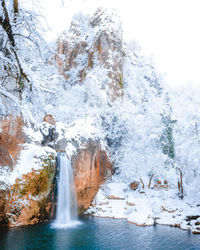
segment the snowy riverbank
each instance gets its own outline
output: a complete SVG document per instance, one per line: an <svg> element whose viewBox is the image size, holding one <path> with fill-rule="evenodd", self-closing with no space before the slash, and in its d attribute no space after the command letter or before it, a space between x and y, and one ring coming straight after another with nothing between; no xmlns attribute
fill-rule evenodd
<svg viewBox="0 0 200 250"><path fill-rule="evenodd" d="M102 186L93 202L93 205L89 208L87 212L99 217L107 217L121 219L126 219L130 222L141 226L145 226L159 224L180 227L181 229L190 230L194 233L200 233L200 204L193 204L188 200L184 199L182 200L177 198L176 189L157 188L151 189L147 189L138 191L134 191L129 188L127 184L121 183L108 183Z"/></svg>

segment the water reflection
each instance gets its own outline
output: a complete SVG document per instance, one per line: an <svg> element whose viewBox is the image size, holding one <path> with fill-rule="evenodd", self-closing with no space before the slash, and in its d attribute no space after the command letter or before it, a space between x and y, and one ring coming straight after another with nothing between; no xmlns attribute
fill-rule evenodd
<svg viewBox="0 0 200 250"><path fill-rule="evenodd" d="M3 249L8 250L16 250L43 249L54 249L49 246L53 246L55 241L54 237L55 237L53 233L48 230L49 226L48 224L44 224L40 225L28 226L12 228L4 233L3 244ZM1 240L0 243L0 249L2 249L1 246ZM2 230L3 229L1 229L0 234Z"/></svg>
<svg viewBox="0 0 200 250"><path fill-rule="evenodd" d="M8 229L5 237L6 237L6 238L4 242L4 249L9 250L13 250L14 248L14 246L19 246L22 248L20 249L25 249L25 236L24 238L23 234L24 236L23 229L19 228L11 228L9 231Z"/></svg>
<svg viewBox="0 0 200 250"><path fill-rule="evenodd" d="M104 250L111 249L127 249L125 250L134 249L151 249L155 250L170 249L191 249L195 250L200 249L200 236L189 233L176 228L171 228L166 226L146 227L139 227L129 223L127 221L101 218L84 218L81 225L75 228L59 229L52 228L50 224L41 224L33 226L15 228L8 230L4 228L0 228L0 250L34 250L38 249L43 250L64 250L73 249L77 250L99 249Z"/></svg>

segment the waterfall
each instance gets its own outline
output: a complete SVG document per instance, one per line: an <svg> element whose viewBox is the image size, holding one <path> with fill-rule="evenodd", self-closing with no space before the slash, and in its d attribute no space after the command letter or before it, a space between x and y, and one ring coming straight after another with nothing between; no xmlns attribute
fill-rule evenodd
<svg viewBox="0 0 200 250"><path fill-rule="evenodd" d="M59 169L58 190L58 197L56 215L56 219L54 223L53 224L54 227L59 227L63 228L72 226L77 225L78 222L77 217L77 205L75 192L74 188L73 173L71 165L71 163L65 153L59 153L57 157L57 161Z"/></svg>

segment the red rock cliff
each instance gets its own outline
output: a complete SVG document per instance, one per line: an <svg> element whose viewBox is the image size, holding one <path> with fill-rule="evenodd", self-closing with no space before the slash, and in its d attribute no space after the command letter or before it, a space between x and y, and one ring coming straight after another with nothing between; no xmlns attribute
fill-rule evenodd
<svg viewBox="0 0 200 250"><path fill-rule="evenodd" d="M23 134L22 128L24 124L22 117L20 116L15 117L11 115L8 115L0 120L0 166L9 166L10 168L14 168L13 167L16 162L16 160L22 148L25 141L24 132Z"/></svg>
<svg viewBox="0 0 200 250"><path fill-rule="evenodd" d="M75 159L73 163L74 167L74 178L75 188L77 195L77 200L80 211L86 209L90 206L92 201L97 193L100 186L112 173L112 166L105 152L106 151L101 150L100 146L94 142L90 142L85 149L81 150Z"/></svg>

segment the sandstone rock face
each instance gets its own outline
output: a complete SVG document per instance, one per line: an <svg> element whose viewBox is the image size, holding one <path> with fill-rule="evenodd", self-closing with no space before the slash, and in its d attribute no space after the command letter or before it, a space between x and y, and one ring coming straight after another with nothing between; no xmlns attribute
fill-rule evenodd
<svg viewBox="0 0 200 250"><path fill-rule="evenodd" d="M7 192L4 190L0 190L0 224L7 224L8 222L5 215L6 198L6 196Z"/></svg>
<svg viewBox="0 0 200 250"><path fill-rule="evenodd" d="M59 72L63 75L66 80L73 85L84 81L86 78L89 72L98 67L102 67L106 70L108 78L108 83L103 83L103 87L108 89L108 94L112 101L117 97L122 95L123 81L123 75L122 73L124 53L122 49L122 34L120 25L115 15L106 13L106 10L98 9L94 16L90 18L83 17L82 20L74 18L71 25L70 30L66 35L65 33L57 40L57 53L55 57L58 67Z"/></svg>
<svg viewBox="0 0 200 250"><path fill-rule="evenodd" d="M25 142L25 137L22 128L24 124L22 117L20 116L15 117L11 115L8 115L0 120L0 166L8 166L11 168L13 168L21 149L22 149L23 145Z"/></svg>
<svg viewBox="0 0 200 250"><path fill-rule="evenodd" d="M0 119L0 225L16 226L23 225L33 224L53 217L56 203L54 195L54 180L56 169L56 153L52 148L42 146L43 137L41 132L39 137L36 132L30 128L32 137L36 136L39 140L37 142L26 133L27 128L23 120L22 116L15 116L9 115Z"/></svg>
<svg viewBox="0 0 200 250"><path fill-rule="evenodd" d="M76 190L78 206L80 212L86 209L90 206L92 201L97 193L101 184L112 174L112 166L104 150L103 152L97 142L89 142L86 148L80 151L77 156L73 159L74 175L75 190Z"/></svg>
<svg viewBox="0 0 200 250"><path fill-rule="evenodd" d="M54 179L55 174L56 170L55 161L55 155L49 153L49 155L41 159L42 168L38 170L31 169L33 170L28 173L23 175L22 178L18 178L13 185L10 185L8 189L4 190L0 190L1 199L0 200L0 224L7 225L11 227L14 226L26 225L33 224L53 218L55 210Z"/></svg>

